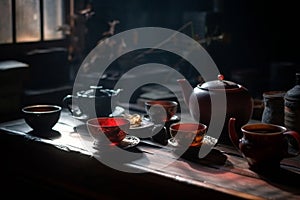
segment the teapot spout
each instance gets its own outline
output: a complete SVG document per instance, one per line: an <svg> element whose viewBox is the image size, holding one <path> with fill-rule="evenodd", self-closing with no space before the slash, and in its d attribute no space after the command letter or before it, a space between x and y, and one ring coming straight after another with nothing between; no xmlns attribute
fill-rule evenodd
<svg viewBox="0 0 300 200"><path fill-rule="evenodd" d="M193 91L193 88L192 87L186 79L178 79L177 81L181 88L182 96L183 94L183 99L187 107L189 107L189 100L191 95Z"/></svg>
<svg viewBox="0 0 300 200"><path fill-rule="evenodd" d="M235 125L236 119L234 118L230 118L228 123L228 127L229 137L234 146L238 149L239 149L239 140L238 135L236 131Z"/></svg>

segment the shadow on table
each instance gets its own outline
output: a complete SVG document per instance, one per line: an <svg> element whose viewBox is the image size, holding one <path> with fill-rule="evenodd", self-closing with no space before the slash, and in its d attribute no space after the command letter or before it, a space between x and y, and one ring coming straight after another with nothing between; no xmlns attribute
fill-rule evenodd
<svg viewBox="0 0 300 200"><path fill-rule="evenodd" d="M227 156L225 155L220 151L216 149L212 149L204 158L199 158L198 155L199 149L193 149L191 148L187 150L181 157L187 160L191 161L195 163L209 165L223 165L225 164L227 160Z"/></svg>
<svg viewBox="0 0 300 200"><path fill-rule="evenodd" d="M262 179L266 181L270 184L283 190L297 194L300 194L299 187L300 174L296 172L281 167L281 168L265 171L257 171L257 173Z"/></svg>
<svg viewBox="0 0 300 200"><path fill-rule="evenodd" d="M51 140L56 139L60 137L61 137L61 133L58 131L54 130L42 131L43 132L39 131L31 130L33 131L28 131L30 132L26 133L32 136L37 137L44 139L49 139Z"/></svg>

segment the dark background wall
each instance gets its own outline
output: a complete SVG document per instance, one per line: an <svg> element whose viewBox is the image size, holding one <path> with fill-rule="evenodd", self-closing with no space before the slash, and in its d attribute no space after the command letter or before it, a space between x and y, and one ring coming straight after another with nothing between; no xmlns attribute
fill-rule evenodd
<svg viewBox="0 0 300 200"><path fill-rule="evenodd" d="M299 57L298 52L300 31L298 27L300 16L298 9L297 1L291 0L280 1L264 0L141 0L75 0L76 13L91 3L94 14L82 21L78 27L79 35L85 35L80 51L87 54L96 46L98 41L103 37L102 33L108 30L108 22L114 20L121 21L116 26L116 33L139 27L152 26L163 27L181 31L191 36L191 25L182 30L180 29L192 20L194 33L198 34L202 38L223 33L227 36L225 40L212 42L205 47L217 65L220 71L226 78L242 84L249 88L254 96L260 97L262 92L266 90L286 90L292 87L295 81L295 72L299 70ZM0 45L0 60L12 59L23 60L28 51L39 48L68 47L70 39L59 41ZM80 65L80 59L70 65ZM66 9L67 21L70 20ZM71 67L74 74L75 67Z"/></svg>
<svg viewBox="0 0 300 200"><path fill-rule="evenodd" d="M119 0L113 1L104 0L100 1L90 1L96 14L87 21L88 32L86 42L86 52L90 51L101 37L101 33L108 29L107 22L116 19L121 22L116 27L116 33L133 28L148 26L155 26L169 28L178 30L189 21L193 21L193 27L196 33L203 37L210 35L225 33L227 39L223 41L213 42L206 48L216 63L220 70L228 79L232 79L249 87L254 96L259 96L263 90L287 90L294 84L295 72L298 71L299 65L298 47L299 43L297 26L299 17L298 8L295 1L289 0L284 1L258 0L166 0L163 1L157 0L146 1L132 0L123 1ZM189 27L182 31L190 34ZM201 24L201 20L204 20L205 25Z"/></svg>
<svg viewBox="0 0 300 200"><path fill-rule="evenodd" d="M266 0L262 1L256 0L168 0L161 1L157 0L146 1L132 0L123 1L119 0L111 1L103 0L91 1L96 14L92 17L88 23L89 30L91 31L89 40L92 42L100 37L102 32L107 29L107 22L116 19L120 20L120 24L115 27L117 32L133 28L145 26L157 26L169 28L177 30L188 20L184 19L186 13L197 12L199 13L204 12L211 16L207 18L216 18L215 22L206 21L206 25L209 26L214 23L220 26L221 31L229 33L231 38L230 46L232 51L244 56L252 62L257 62L261 60L287 60L297 61L298 58L296 50L299 44L298 37L299 33L297 26L299 17L298 8L295 1L290 0L282 1L276 1ZM233 60L240 63L241 58L237 57ZM194 17L194 25L198 26L196 19Z"/></svg>

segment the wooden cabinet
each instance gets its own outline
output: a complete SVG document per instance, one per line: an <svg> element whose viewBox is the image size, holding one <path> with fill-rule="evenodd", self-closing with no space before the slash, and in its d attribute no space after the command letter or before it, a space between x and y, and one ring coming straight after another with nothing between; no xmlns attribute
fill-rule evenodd
<svg viewBox="0 0 300 200"><path fill-rule="evenodd" d="M21 106L21 101L24 82L28 76L28 64L14 60L0 61L0 121L6 120L11 118L18 113Z"/></svg>

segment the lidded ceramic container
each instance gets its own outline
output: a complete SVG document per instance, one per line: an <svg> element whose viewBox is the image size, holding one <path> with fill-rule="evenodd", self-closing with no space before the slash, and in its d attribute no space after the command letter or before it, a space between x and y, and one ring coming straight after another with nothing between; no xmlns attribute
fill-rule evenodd
<svg viewBox="0 0 300 200"><path fill-rule="evenodd" d="M296 73L296 83L294 87L287 91L287 92L284 97L284 123L286 127L287 128L291 130L298 131L300 131L300 73Z"/></svg>

